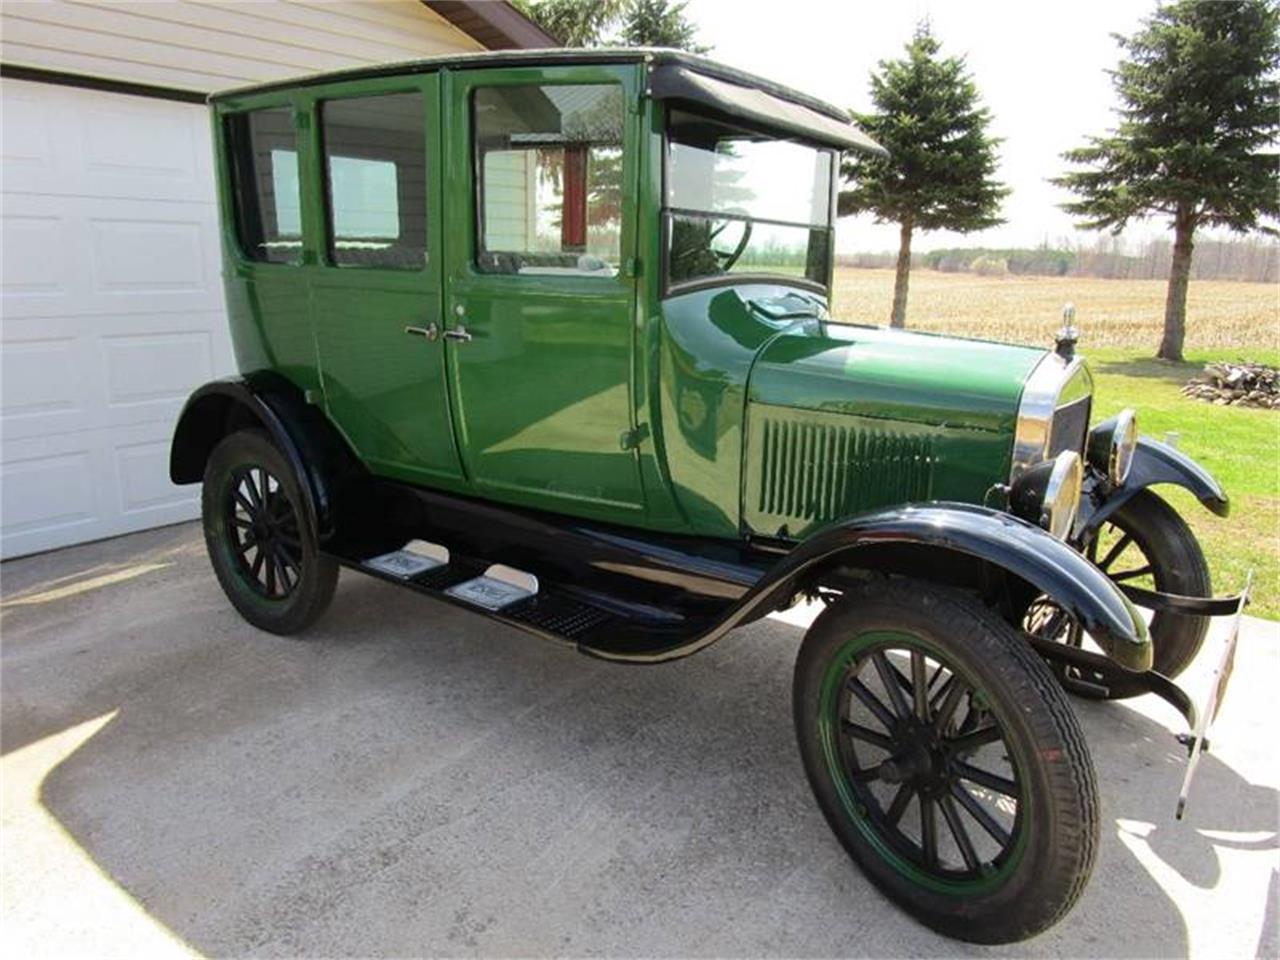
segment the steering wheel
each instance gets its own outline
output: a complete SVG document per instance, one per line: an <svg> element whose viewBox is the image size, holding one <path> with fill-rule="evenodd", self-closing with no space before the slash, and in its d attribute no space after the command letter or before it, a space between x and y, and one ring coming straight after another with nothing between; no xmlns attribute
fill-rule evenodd
<svg viewBox="0 0 1280 960"><path fill-rule="evenodd" d="M733 251L723 251L715 249L711 244L729 225L735 221L725 220L717 227L711 230L708 237L708 246L712 255L718 260L718 268L723 272L729 272L746 250L752 235L753 225L750 220L738 221L744 224L743 235Z"/></svg>

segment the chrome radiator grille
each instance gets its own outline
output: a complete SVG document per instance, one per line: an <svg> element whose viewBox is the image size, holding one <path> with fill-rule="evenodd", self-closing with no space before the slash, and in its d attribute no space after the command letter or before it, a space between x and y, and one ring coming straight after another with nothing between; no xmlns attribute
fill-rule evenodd
<svg viewBox="0 0 1280 960"><path fill-rule="evenodd" d="M1060 407L1055 411L1051 427L1048 459L1066 450L1082 453L1084 449L1090 414L1091 396L1086 396Z"/></svg>

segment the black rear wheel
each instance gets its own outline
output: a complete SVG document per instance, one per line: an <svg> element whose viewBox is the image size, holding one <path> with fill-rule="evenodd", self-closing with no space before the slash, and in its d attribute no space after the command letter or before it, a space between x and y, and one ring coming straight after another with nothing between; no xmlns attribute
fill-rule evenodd
<svg viewBox="0 0 1280 960"><path fill-rule="evenodd" d="M984 943L1015 942L1047 929L1071 908L1091 873L1098 836L1096 782L1082 734L1057 681L1014 629L975 600L922 583L898 581L849 592L820 616L806 636L796 666L794 697L795 720L806 771L824 814L849 853L885 893L925 923L953 937Z"/></svg>
<svg viewBox="0 0 1280 960"><path fill-rule="evenodd" d="M319 552L316 534L306 519L297 476L264 432L244 429L225 437L213 451L206 466L202 496L202 515L207 549L216 574L229 599L246 620L264 630L280 634L293 634L312 624L327 608L336 586L337 564Z"/></svg>

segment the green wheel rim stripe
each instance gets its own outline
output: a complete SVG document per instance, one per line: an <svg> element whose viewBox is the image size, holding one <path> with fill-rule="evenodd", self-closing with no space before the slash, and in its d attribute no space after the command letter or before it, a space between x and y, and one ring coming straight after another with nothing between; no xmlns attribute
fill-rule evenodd
<svg viewBox="0 0 1280 960"><path fill-rule="evenodd" d="M987 893L999 888L1016 869L1024 854L1028 835L1027 823L1033 811L1028 790L1018 800L1018 816L1020 823L1012 849L1003 863L991 873L979 877L956 880L947 880L926 872L890 844L870 817L869 812L857 796L840 752L841 697L848 668L862 651L881 646L916 648L945 664L955 674L958 670L939 648L917 635L898 631L872 631L855 635L841 646L824 673L819 695L818 726L822 754L843 812L848 821L890 866L913 883L937 893L964 896ZM987 694L966 675L961 675L974 691L984 695L1003 731L1008 725Z"/></svg>

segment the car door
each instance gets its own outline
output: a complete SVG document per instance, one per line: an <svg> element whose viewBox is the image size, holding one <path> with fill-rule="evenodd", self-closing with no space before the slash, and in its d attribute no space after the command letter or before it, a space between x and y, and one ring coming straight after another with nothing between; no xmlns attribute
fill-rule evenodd
<svg viewBox="0 0 1280 960"><path fill-rule="evenodd" d="M447 75L450 203L446 245L446 346L455 428L464 469L475 489L497 499L584 516L626 520L644 505L636 453L631 372L636 289L633 264L638 129L636 67L603 66L460 71Z"/></svg>
<svg viewBox="0 0 1280 960"><path fill-rule="evenodd" d="M326 412L373 472L407 481L451 485L462 477L449 413L442 340L441 223L441 161L438 75L409 76L319 89L314 100L315 185L324 241L311 277L311 309Z"/></svg>

